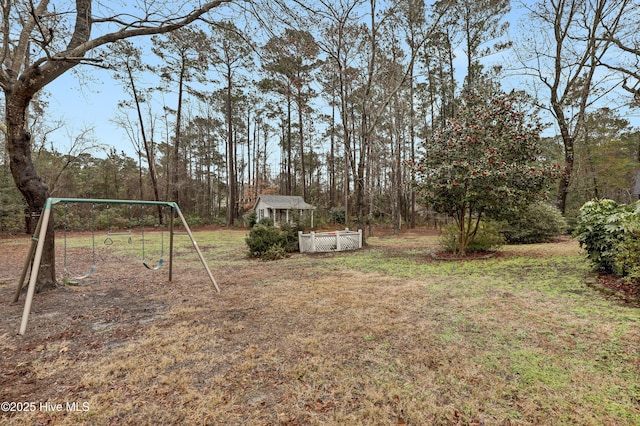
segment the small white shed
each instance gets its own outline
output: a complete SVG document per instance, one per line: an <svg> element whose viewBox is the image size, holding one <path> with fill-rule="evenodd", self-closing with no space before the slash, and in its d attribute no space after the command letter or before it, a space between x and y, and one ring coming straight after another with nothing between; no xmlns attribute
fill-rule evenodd
<svg viewBox="0 0 640 426"><path fill-rule="evenodd" d="M274 226L278 226L283 223L292 223L295 217L295 213L302 215L309 211L311 215L311 226L313 229L314 213L315 207L305 202L301 196L262 195L259 195L253 209L256 213L258 221L264 218L271 218L274 222Z"/></svg>

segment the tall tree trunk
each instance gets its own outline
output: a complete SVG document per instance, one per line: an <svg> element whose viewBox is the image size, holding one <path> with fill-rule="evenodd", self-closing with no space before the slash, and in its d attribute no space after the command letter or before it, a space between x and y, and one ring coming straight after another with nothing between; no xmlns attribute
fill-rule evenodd
<svg viewBox="0 0 640 426"><path fill-rule="evenodd" d="M574 138L570 130L561 104L556 98L555 93L552 93L552 107L556 116L556 119L559 126L564 147L564 168L561 178L560 176L556 205L557 207L564 215L566 211L566 203L574 162Z"/></svg>
<svg viewBox="0 0 640 426"><path fill-rule="evenodd" d="M286 195L291 195L293 190L292 179L292 171L291 167L292 163L292 136L291 113L291 108L292 104L291 99L289 94L287 96L287 119L286 142L287 146L286 150L287 154L286 179L287 184L286 191ZM290 93L289 89L287 93Z"/></svg>
<svg viewBox="0 0 640 426"><path fill-rule="evenodd" d="M306 170L304 150L304 144L303 121L303 106L301 89L299 87L297 99L298 113L299 134L300 150L301 174L301 181L302 189L301 191L303 199L307 200L306 199Z"/></svg>
<svg viewBox="0 0 640 426"><path fill-rule="evenodd" d="M252 169L251 150L252 146L251 141L251 131L250 133L251 125L251 109L249 108L247 112L247 141L246 139L247 147L247 175L246 182L250 189L252 183ZM246 194L243 194L243 203L245 197L246 199ZM255 140L255 134L254 137Z"/></svg>
<svg viewBox="0 0 640 426"><path fill-rule="evenodd" d="M365 211L366 207L365 196L366 185L365 176L365 172L367 164L367 157L369 142L368 135L364 129L365 133L362 136L362 140L360 148L360 153L357 165L357 170L355 178L356 206L356 219L357 229L362 230L364 240L365 230ZM367 128L366 117L363 112L363 129Z"/></svg>
<svg viewBox="0 0 640 426"><path fill-rule="evenodd" d="M558 193L556 201L556 205L561 212L565 215L566 209L566 203L569 190L570 180L572 175L574 160L573 138L569 136L569 139L565 140L565 160L563 172L559 182Z"/></svg>
<svg viewBox="0 0 640 426"><path fill-rule="evenodd" d="M34 232L37 219L42 212L49 194L48 187L38 175L32 162L31 147L31 135L27 130L26 115L31 96L27 94L5 91L6 106L5 115L5 122L7 133L7 150L11 159L10 168L15 183L27 202L27 209L26 214L28 218L26 231L30 234ZM54 221L50 219L45 239L41 263L36 288L36 292L56 287L55 270L55 260Z"/></svg>
<svg viewBox="0 0 640 426"><path fill-rule="evenodd" d="M393 186L395 187L395 198L397 217L394 221L394 232L398 233L401 231L402 227L403 197L402 172L402 158L401 154L402 148L401 137L395 125L393 129L397 132L396 137L397 145L396 147L395 170Z"/></svg>
<svg viewBox="0 0 640 426"><path fill-rule="evenodd" d="M370 0L371 16L371 30L370 37L371 49L367 70L367 81L365 85L361 109L361 127L360 150L355 181L356 200L357 228L363 232L363 241L365 237L365 216L366 212L365 193L367 187L367 183L365 179L365 170L369 167L367 163L373 129L369 122L370 116L369 105L374 79L374 75L377 58L376 54L377 50L377 25L375 20L376 16L376 0Z"/></svg>
<svg viewBox="0 0 640 426"><path fill-rule="evenodd" d="M251 195L252 203L257 199L259 189L261 181L260 170L259 172L260 158L260 148L261 150L260 141L260 129L261 125L260 122L254 122L253 137L253 174L254 184Z"/></svg>
<svg viewBox="0 0 640 426"><path fill-rule="evenodd" d="M263 155L262 174L262 178L264 182L263 186L266 187L269 183L269 179L267 175L267 147L269 138L268 133L268 126L264 125L263 146ZM258 194L256 192L256 200ZM261 190L262 192L262 187Z"/></svg>
<svg viewBox="0 0 640 426"><path fill-rule="evenodd" d="M415 160L415 143L416 135L415 128L416 124L415 103L414 99L415 95L414 80L414 65L412 62L409 73L410 105L409 123L410 129L410 158L412 165ZM416 194L412 184L410 187L410 205L409 220L410 228L414 229L416 225L415 220L415 214ZM413 171L412 174L413 179Z"/></svg>
<svg viewBox="0 0 640 426"><path fill-rule="evenodd" d="M213 199L212 174L212 166L211 153L213 149L211 142L212 137L206 137L206 152L205 156L206 166L206 185L207 191L205 199L205 212L206 218L210 220L212 216L212 211L214 206Z"/></svg>
<svg viewBox="0 0 640 426"><path fill-rule="evenodd" d="M228 174L227 182L228 186L227 195L227 211L226 222L227 226L231 226L234 224L235 214L235 207L237 195L236 192L236 164L234 140L233 130L232 97L232 86L231 71L227 75L226 117L227 121L227 176Z"/></svg>
<svg viewBox="0 0 640 426"><path fill-rule="evenodd" d="M253 183L252 192L250 196L253 201L257 200L259 181L259 173L258 169L259 157L259 144L260 120L254 120L252 149L253 153L253 163L251 166L253 170Z"/></svg>
<svg viewBox="0 0 640 426"><path fill-rule="evenodd" d="M179 204L180 182L180 149L181 129L182 109L184 85L184 80L186 72L186 63L183 59L182 66L179 78L178 101L176 116L175 138L173 156L172 169L172 181L171 179L172 195L173 201Z"/></svg>
<svg viewBox="0 0 640 426"><path fill-rule="evenodd" d="M155 201L160 201L155 162L153 147L149 143L147 136L141 109L140 101L134 79L132 70L128 61L125 64L136 106L137 114L140 127L143 144L148 165L150 178L152 183L152 187ZM162 206L158 205L158 214L159 222L162 226L163 221L162 214ZM141 186L141 200L142 198L142 184Z"/></svg>
<svg viewBox="0 0 640 426"><path fill-rule="evenodd" d="M329 176L329 207L330 209L335 207L336 199L336 194L335 163L335 128L336 124L335 115L335 90L333 96L332 108L330 136L330 150L328 164L329 168L328 172Z"/></svg>
<svg viewBox="0 0 640 426"><path fill-rule="evenodd" d="M345 224L349 227L350 221L349 217L350 213L349 196L350 198L350 167L352 167L354 163L351 142L353 133L350 126L349 114L347 100L347 92L343 78L341 71L339 76L341 89L340 90L341 103L342 107L341 110L344 138L344 169L343 188Z"/></svg>

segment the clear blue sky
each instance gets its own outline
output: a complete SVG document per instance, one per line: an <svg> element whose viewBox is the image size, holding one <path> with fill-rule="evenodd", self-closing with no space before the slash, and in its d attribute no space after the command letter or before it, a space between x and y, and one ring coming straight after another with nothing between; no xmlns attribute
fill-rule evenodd
<svg viewBox="0 0 640 426"><path fill-rule="evenodd" d="M111 73L104 70L83 66L82 72L90 76L92 80L88 83L83 83L72 73L65 74L47 86L50 120L63 119L65 127L58 130L51 137L55 142L59 151L64 152L69 146L71 137L79 133L85 128L94 128L96 142L115 146L118 151L123 150L131 157L135 157L135 150L122 129L110 122L116 115L118 101L127 99L127 96L113 78ZM99 153L94 154L98 156L103 156Z"/></svg>

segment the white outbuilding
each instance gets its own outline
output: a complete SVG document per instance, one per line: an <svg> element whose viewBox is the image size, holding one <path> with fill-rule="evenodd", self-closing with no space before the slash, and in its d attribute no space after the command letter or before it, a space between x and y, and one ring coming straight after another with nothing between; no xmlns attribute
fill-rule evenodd
<svg viewBox="0 0 640 426"><path fill-rule="evenodd" d="M305 202L301 196L264 195L259 195L253 209L256 213L258 221L264 218L270 218L274 221L274 226L279 226L284 223L292 223L296 217L301 216L309 212L311 216L311 226L313 229L314 213L315 207Z"/></svg>

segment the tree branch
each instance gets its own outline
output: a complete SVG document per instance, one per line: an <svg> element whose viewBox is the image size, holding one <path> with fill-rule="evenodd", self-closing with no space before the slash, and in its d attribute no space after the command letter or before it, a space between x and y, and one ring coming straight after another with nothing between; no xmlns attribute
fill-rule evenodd
<svg viewBox="0 0 640 426"><path fill-rule="evenodd" d="M25 84L24 88L26 92L34 94L70 69L82 62L99 62L99 60L85 57L86 53L97 48L116 41L134 37L167 33L183 27L195 21L208 12L224 4L233 2L233 0L218 0L206 3L188 14L175 18L171 18L166 21L160 21L156 26L122 29L91 39L90 34L92 24L91 9L91 0L76 0L77 13L74 31L65 51L60 52L49 58L41 58L26 69L20 81Z"/></svg>

